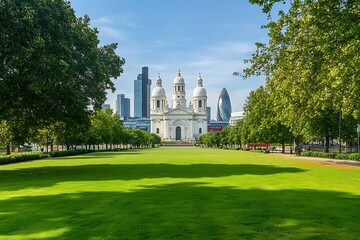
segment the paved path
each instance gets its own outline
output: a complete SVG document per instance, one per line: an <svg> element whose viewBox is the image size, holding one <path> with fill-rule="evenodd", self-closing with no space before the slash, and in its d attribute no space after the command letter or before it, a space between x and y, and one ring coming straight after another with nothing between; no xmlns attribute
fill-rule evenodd
<svg viewBox="0 0 360 240"><path fill-rule="evenodd" d="M303 160L307 160L316 161L320 162L324 164L343 165L353 166L357 168L360 168L360 161L350 160L331 159L327 158L309 157L292 155L288 154L276 154L286 157L291 157Z"/></svg>

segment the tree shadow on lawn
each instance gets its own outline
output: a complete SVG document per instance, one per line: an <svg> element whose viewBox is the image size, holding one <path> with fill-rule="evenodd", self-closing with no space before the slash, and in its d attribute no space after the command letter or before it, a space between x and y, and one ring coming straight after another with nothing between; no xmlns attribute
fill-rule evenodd
<svg viewBox="0 0 360 240"><path fill-rule="evenodd" d="M265 175L285 173L297 173L304 172L304 169L289 167L279 167L268 165L244 164L230 165L232 164L195 164L185 165L163 164L98 164L96 165L66 166L55 166L31 168L27 168L12 170L0 170L0 190L16 190L34 187L45 187L52 186L60 182L77 181L93 181L116 180L139 180L147 178L186 178L221 177L237 175Z"/></svg>
<svg viewBox="0 0 360 240"><path fill-rule="evenodd" d="M11 239L11 237L27 236L48 231L65 230L57 235L45 239L203 239L357 239L360 234L359 222L360 202L360 197L341 192L310 190L290 190L234 189L226 187L210 187L203 184L195 183L182 183L145 188L131 192L87 192L75 194L65 194L50 196L23 197L0 201L0 214L2 218L0 226L0 239Z"/></svg>

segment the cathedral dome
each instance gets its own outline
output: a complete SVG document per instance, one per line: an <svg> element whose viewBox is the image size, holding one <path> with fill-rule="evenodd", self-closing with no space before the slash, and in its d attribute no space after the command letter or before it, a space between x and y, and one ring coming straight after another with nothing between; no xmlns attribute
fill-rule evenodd
<svg viewBox="0 0 360 240"><path fill-rule="evenodd" d="M193 91L193 97L206 97L207 95L206 89L203 87L196 87Z"/></svg>
<svg viewBox="0 0 360 240"><path fill-rule="evenodd" d="M206 97L207 95L206 89L203 86L203 81L201 77L201 75L199 72L199 77L197 79L197 86L194 90L193 93L193 97Z"/></svg>
<svg viewBox="0 0 360 240"><path fill-rule="evenodd" d="M151 97L165 97L166 95L165 96L165 91L163 87L155 87L152 92Z"/></svg>
<svg viewBox="0 0 360 240"><path fill-rule="evenodd" d="M175 84L179 83L184 84L184 79L182 78L180 70L179 71L177 76L174 80L174 84Z"/></svg>
<svg viewBox="0 0 360 240"><path fill-rule="evenodd" d="M156 80L156 86L153 90L151 96L152 97L166 97L164 88L162 86L162 81L160 76L160 72Z"/></svg>

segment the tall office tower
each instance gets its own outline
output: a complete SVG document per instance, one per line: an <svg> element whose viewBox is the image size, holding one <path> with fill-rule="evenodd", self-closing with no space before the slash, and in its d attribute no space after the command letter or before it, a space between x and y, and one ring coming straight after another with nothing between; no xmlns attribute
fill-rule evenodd
<svg viewBox="0 0 360 240"><path fill-rule="evenodd" d="M207 119L208 124L211 120L211 107L207 107L207 115L208 113Z"/></svg>
<svg viewBox="0 0 360 240"><path fill-rule="evenodd" d="M125 94L118 94L117 97L116 102L115 106L116 104L116 112L115 110L116 114L117 114L122 117L123 117L122 110L123 109L124 109L125 98Z"/></svg>
<svg viewBox="0 0 360 240"><path fill-rule="evenodd" d="M134 80L134 117L142 117L142 74L138 74L137 79L138 80Z"/></svg>
<svg viewBox="0 0 360 240"><path fill-rule="evenodd" d="M128 119L126 118L130 117L130 100L129 98L125 98L125 94L119 94L117 95L116 106L116 112L117 114L125 119Z"/></svg>
<svg viewBox="0 0 360 240"><path fill-rule="evenodd" d="M146 66L144 67L142 67L142 106L142 117L150 117L150 91L151 81L148 77L148 67Z"/></svg>
<svg viewBox="0 0 360 240"><path fill-rule="evenodd" d="M231 115L232 110L231 109L231 105L230 98L226 89L224 88L223 88L220 94L218 99L217 110L217 121L222 121L229 122Z"/></svg>
<svg viewBox="0 0 360 240"><path fill-rule="evenodd" d="M125 102L124 107L125 105L124 112L124 119L126 119L130 117L130 99L128 98L123 99L125 100Z"/></svg>

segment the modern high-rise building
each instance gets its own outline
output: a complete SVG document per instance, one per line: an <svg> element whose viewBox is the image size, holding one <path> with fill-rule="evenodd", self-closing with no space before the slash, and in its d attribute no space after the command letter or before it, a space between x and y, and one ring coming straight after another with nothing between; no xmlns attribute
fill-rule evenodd
<svg viewBox="0 0 360 240"><path fill-rule="evenodd" d="M124 118L126 119L130 117L130 100L129 98L125 98L125 103L124 114Z"/></svg>
<svg viewBox="0 0 360 240"><path fill-rule="evenodd" d="M217 121L222 121L229 122L231 115L231 111L232 113L230 98L228 93L226 89L224 88L223 88L219 96L217 106Z"/></svg>
<svg viewBox="0 0 360 240"><path fill-rule="evenodd" d="M117 114L125 119L128 119L126 118L130 117L130 100L129 98L125 98L125 94L119 94L117 95L116 106L116 112Z"/></svg>
<svg viewBox="0 0 360 240"><path fill-rule="evenodd" d="M151 79L149 79L149 71L148 67L144 66L146 67L142 67L142 73L137 75L137 80L134 80L134 116L137 117L150 117L150 97Z"/></svg>
<svg viewBox="0 0 360 240"><path fill-rule="evenodd" d="M207 118L207 122L210 123L211 119L211 107L207 107L207 114L208 114Z"/></svg>
<svg viewBox="0 0 360 240"><path fill-rule="evenodd" d="M148 67L142 67L142 117L150 117L150 91L151 81L148 76L149 76L148 71L149 73Z"/></svg>
<svg viewBox="0 0 360 240"><path fill-rule="evenodd" d="M136 81L135 79L134 82L134 117L142 117L142 74L138 74Z"/></svg>

